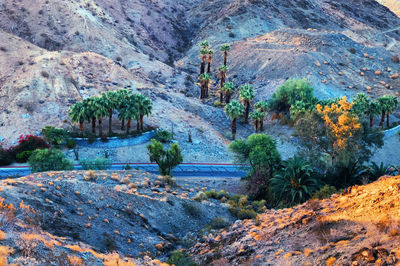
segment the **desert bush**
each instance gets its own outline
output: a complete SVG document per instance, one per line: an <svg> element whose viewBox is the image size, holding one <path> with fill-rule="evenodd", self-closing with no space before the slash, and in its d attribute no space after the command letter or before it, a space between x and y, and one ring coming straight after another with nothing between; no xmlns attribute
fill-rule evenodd
<svg viewBox="0 0 400 266"><path fill-rule="evenodd" d="M96 157L94 160L86 158L79 160L83 170L105 170L110 168L111 166L111 162L109 159L101 157Z"/></svg>
<svg viewBox="0 0 400 266"><path fill-rule="evenodd" d="M45 140L37 136L32 135L28 135L24 136L25 135L20 135L18 141L18 145L12 148L12 151L15 155L21 153L25 151L34 151L37 149L45 149L49 148L49 146L45 141Z"/></svg>
<svg viewBox="0 0 400 266"><path fill-rule="evenodd" d="M395 56L392 56L392 61L395 63L399 63L400 61L399 57L397 55L393 55Z"/></svg>
<svg viewBox="0 0 400 266"><path fill-rule="evenodd" d="M25 163L30 159L28 158L32 155L33 151L25 151L16 155L16 161L19 163Z"/></svg>
<svg viewBox="0 0 400 266"><path fill-rule="evenodd" d="M201 191L200 192L199 191L193 199L199 202L203 201L208 199L207 194Z"/></svg>
<svg viewBox="0 0 400 266"><path fill-rule="evenodd" d="M312 198L315 199L323 199L330 198L331 195L338 193L338 191L334 186L326 185L321 188L313 193Z"/></svg>
<svg viewBox="0 0 400 266"><path fill-rule="evenodd" d="M0 166L4 166L12 164L14 160L14 156L12 152L9 150L7 150L3 149L0 145Z"/></svg>
<svg viewBox="0 0 400 266"><path fill-rule="evenodd" d="M69 138L69 132L64 129L60 128L56 128L52 126L46 126L46 127L42 129L42 133L47 141L51 144L56 145L60 145Z"/></svg>
<svg viewBox="0 0 400 266"><path fill-rule="evenodd" d="M166 143L171 141L173 139L173 135L172 133L168 131L163 129L160 129L156 131L155 135L155 139L160 142L162 143Z"/></svg>
<svg viewBox="0 0 400 266"><path fill-rule="evenodd" d="M53 150L45 149L38 149L33 152L28 161L31 168L31 172L57 171L66 170L72 170L73 166L72 162L65 158L64 153L57 149Z"/></svg>
<svg viewBox="0 0 400 266"><path fill-rule="evenodd" d="M173 168L182 163L183 159L180 149L177 143L172 144L169 150L164 150L162 143L152 139L152 144L147 145L148 150L150 158L149 158L151 162L156 162L159 168L160 173L165 176L170 176Z"/></svg>
<svg viewBox="0 0 400 266"><path fill-rule="evenodd" d="M394 175L396 171L395 167L388 165L383 164L383 162L379 163L381 164L379 165L374 162L373 161L371 165L367 167L367 174L369 178L370 181L375 181L380 177L387 175Z"/></svg>
<svg viewBox="0 0 400 266"><path fill-rule="evenodd" d="M221 229L226 227L230 225L230 222L226 219L222 217L216 217L211 220L210 225L212 229Z"/></svg>
<svg viewBox="0 0 400 266"><path fill-rule="evenodd" d="M186 214L188 214L190 216L195 217L197 218L201 216L201 209L195 204L191 202L183 202L182 205Z"/></svg>
<svg viewBox="0 0 400 266"><path fill-rule="evenodd" d="M92 170L87 170L89 171L85 172L84 179L86 181L94 181L98 178L97 177L94 171Z"/></svg>
<svg viewBox="0 0 400 266"><path fill-rule="evenodd" d="M189 255L186 254L179 250L172 251L169 257L166 262L170 265L181 266L197 266L197 265L192 259Z"/></svg>

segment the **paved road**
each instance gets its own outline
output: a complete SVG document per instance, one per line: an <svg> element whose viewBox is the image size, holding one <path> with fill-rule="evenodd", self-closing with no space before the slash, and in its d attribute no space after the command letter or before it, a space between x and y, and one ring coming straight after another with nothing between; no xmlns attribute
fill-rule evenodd
<svg viewBox="0 0 400 266"><path fill-rule="evenodd" d="M176 177L242 177L246 174L246 170L243 169L243 165L229 164L210 164L202 163L198 164L192 163L186 163L180 165L174 169L173 174ZM30 174L30 170L28 166L9 166L7 167L0 167L0 178L4 178L18 176L24 176ZM144 170L145 171L156 174L159 174L157 165L150 163L129 163L132 169ZM111 166L110 170L123 170L127 163L116 163ZM82 169L80 165L75 165L75 170L80 170Z"/></svg>

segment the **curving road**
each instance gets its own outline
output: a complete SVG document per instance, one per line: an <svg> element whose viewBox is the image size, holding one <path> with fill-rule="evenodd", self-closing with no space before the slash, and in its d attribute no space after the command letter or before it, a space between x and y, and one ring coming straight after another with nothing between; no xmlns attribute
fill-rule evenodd
<svg viewBox="0 0 400 266"><path fill-rule="evenodd" d="M245 176L246 172L246 165L236 164L221 164L199 163L184 163L176 167L173 172L173 176L178 177L229 177L236 178ZM158 168L157 164L152 163L115 163L111 165L110 170L124 170L127 164L133 169L141 170L155 174L159 174ZM31 174L29 166L8 166L6 167L0 167L0 178L5 178L19 176L25 176ZM79 165L74 165L75 170L80 170L83 168Z"/></svg>

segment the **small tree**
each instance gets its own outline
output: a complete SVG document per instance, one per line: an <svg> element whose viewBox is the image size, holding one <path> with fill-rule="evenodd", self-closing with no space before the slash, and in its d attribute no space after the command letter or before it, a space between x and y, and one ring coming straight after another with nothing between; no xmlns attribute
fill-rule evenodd
<svg viewBox="0 0 400 266"><path fill-rule="evenodd" d="M144 127L143 118L146 114L148 116L151 114L152 110L152 102L148 97L141 94L137 94L136 96L135 94L135 101L136 109L137 111L140 124L140 130L142 130L143 132Z"/></svg>
<svg viewBox="0 0 400 266"><path fill-rule="evenodd" d="M208 49L204 48L203 47L200 51L201 64L200 75L204 73L205 73L205 68L206 62L208 55Z"/></svg>
<svg viewBox="0 0 400 266"><path fill-rule="evenodd" d="M68 114L72 122L80 123L79 124L81 133L82 132L83 132L83 122L89 120L88 115L85 104L83 102L79 102L70 107Z"/></svg>
<svg viewBox="0 0 400 266"><path fill-rule="evenodd" d="M220 73L219 72L220 80L220 102L223 103L223 94L224 90L222 89L224 86L224 84L226 80L226 74L228 70L229 69L225 66L222 66L218 68L218 69Z"/></svg>
<svg viewBox="0 0 400 266"><path fill-rule="evenodd" d="M210 73L211 71L211 64L214 52L212 49L208 49L208 59L207 57L208 62L207 73Z"/></svg>
<svg viewBox="0 0 400 266"><path fill-rule="evenodd" d="M106 108L108 112L109 124L109 135L113 134L112 133L112 117L114 110L116 110L118 108L119 102L119 98L120 96L118 91L107 91L107 92L102 94L103 103L104 103Z"/></svg>
<svg viewBox="0 0 400 266"><path fill-rule="evenodd" d="M204 73L199 77L200 81L201 89L201 94L200 99L207 98L208 96L208 90L211 79L211 76L209 74L205 73Z"/></svg>
<svg viewBox="0 0 400 266"><path fill-rule="evenodd" d="M125 117L120 115L120 112L121 110L126 108L127 102L129 98L132 94L131 92L125 89L121 89L123 90L118 91L118 97L117 101L118 103L116 108L119 114L119 116L118 116L121 121L121 130L124 130L125 126Z"/></svg>
<svg viewBox="0 0 400 266"><path fill-rule="evenodd" d="M257 110L266 114L266 113L269 108L268 102L264 101L260 101L255 104L256 111ZM263 131L264 123L263 119L260 124L260 130Z"/></svg>
<svg viewBox="0 0 400 266"><path fill-rule="evenodd" d="M39 149L34 151L30 157L28 162L31 168L31 172L59 171L64 170L72 170L73 166L72 162L65 158L64 153L57 149L52 150L46 149L41 150Z"/></svg>
<svg viewBox="0 0 400 266"><path fill-rule="evenodd" d="M170 176L173 168L174 168L183 162L183 158L181 154L181 151L178 144L172 144L169 150L164 150L163 144L153 139L152 140L152 144L147 145L148 152L149 154L149 158L151 162L156 162L159 168L160 174L166 176Z"/></svg>
<svg viewBox="0 0 400 266"><path fill-rule="evenodd" d="M230 102L230 103L226 105L224 110L226 114L232 121L232 137L234 141L236 137L236 127L237 119L242 116L243 116L244 112L245 112L244 107L241 103L236 100L234 100Z"/></svg>
<svg viewBox="0 0 400 266"><path fill-rule="evenodd" d="M251 102L255 97L254 93L254 89L251 85L247 84L240 86L239 94L239 98L242 100L245 107L245 123L248 123L249 114L250 110L250 106Z"/></svg>
<svg viewBox="0 0 400 266"><path fill-rule="evenodd" d="M265 196L262 195L270 184L270 180L275 170L279 165L280 161L280 155L278 151L276 141L271 136L264 134L254 134L249 136L247 140L239 140L232 142L228 148L234 152L236 161L240 163L250 164L251 170L248 176L248 180L247 184L251 194L259 197Z"/></svg>

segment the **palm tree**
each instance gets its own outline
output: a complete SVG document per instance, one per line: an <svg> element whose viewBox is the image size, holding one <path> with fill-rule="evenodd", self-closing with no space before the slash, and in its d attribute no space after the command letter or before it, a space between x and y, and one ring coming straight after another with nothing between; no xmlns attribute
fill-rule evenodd
<svg viewBox="0 0 400 266"><path fill-rule="evenodd" d="M258 110L253 111L255 112L250 113L250 118L255 122L255 126L256 132L257 134L261 129L261 123L264 119L265 117L265 113Z"/></svg>
<svg viewBox="0 0 400 266"><path fill-rule="evenodd" d="M381 110L381 108L378 102L372 101L371 101L369 105L367 111L366 109L366 113L369 117L370 128L374 127L373 126L373 122L374 116L380 114Z"/></svg>
<svg viewBox="0 0 400 266"><path fill-rule="evenodd" d="M102 125L103 117L107 116L108 112L108 104L107 100L101 97L93 97L94 113L94 114L98 121L99 131L99 136L101 137L103 136L103 132Z"/></svg>
<svg viewBox="0 0 400 266"><path fill-rule="evenodd" d="M371 104L371 100L370 97L363 93L360 93L356 95L353 101L353 105L352 109L362 120L366 114L367 114Z"/></svg>
<svg viewBox="0 0 400 266"><path fill-rule="evenodd" d="M119 102L119 93L116 91L107 91L107 92L102 94L103 103L105 104L108 111L109 121L109 134L111 137L112 133L112 117L114 110L118 108Z"/></svg>
<svg viewBox="0 0 400 266"><path fill-rule="evenodd" d="M207 98L208 96L208 90L209 84L211 80L211 76L209 74L205 73L204 73L198 78L200 79L201 89L201 95L200 99Z"/></svg>
<svg viewBox="0 0 400 266"><path fill-rule="evenodd" d="M208 50L209 45L208 41L204 40L206 41L201 42L200 56L201 60L201 64L200 75L204 73L205 71L205 65L207 58L209 50L209 48Z"/></svg>
<svg viewBox="0 0 400 266"><path fill-rule="evenodd" d="M205 40L201 42L200 45L202 49L205 49L209 47L209 44L207 40Z"/></svg>
<svg viewBox="0 0 400 266"><path fill-rule="evenodd" d="M123 105L119 110L119 117L127 120L126 131L127 136L131 127L131 123L132 119L137 119L138 115L138 112L136 104L136 95L131 94L127 94Z"/></svg>
<svg viewBox="0 0 400 266"><path fill-rule="evenodd" d="M84 103L83 102L79 102L70 107L68 114L72 122L76 122L79 123L81 133L83 130L83 125L84 121L88 120L87 113L87 111Z"/></svg>
<svg viewBox="0 0 400 266"><path fill-rule="evenodd" d="M223 44L220 48L220 49L224 56L224 64L226 67L227 63L227 59L228 53L229 52L231 48L229 44Z"/></svg>
<svg viewBox="0 0 400 266"><path fill-rule="evenodd" d="M87 117L86 117L88 122L91 122L92 129L92 133L95 134L96 134L96 117L95 113L96 109L96 106L94 98L86 98L85 100L84 98L83 104L84 104L87 115Z"/></svg>
<svg viewBox="0 0 400 266"><path fill-rule="evenodd" d="M394 96L388 95L388 99L389 99L386 111L387 121L387 126L389 129L390 125L389 118L390 114L394 112L397 109L398 105L398 101L396 97Z"/></svg>
<svg viewBox="0 0 400 266"><path fill-rule="evenodd" d="M209 49L208 52L208 62L207 73L210 73L211 71L211 65L212 59L214 52L212 49Z"/></svg>
<svg viewBox="0 0 400 266"><path fill-rule="evenodd" d="M144 131L142 130L144 129L143 122L143 117L146 115L150 115L152 111L152 102L148 97L141 94L136 94L135 97L135 103L138 116L140 123L140 130Z"/></svg>
<svg viewBox="0 0 400 266"><path fill-rule="evenodd" d="M117 102L118 102L117 106L117 110L120 114L120 110L124 109L126 104L126 102L130 95L132 95L131 91L129 91L125 89L122 89L118 91L118 97ZM119 119L121 120L121 130L124 130L125 126L125 117L119 115Z"/></svg>
<svg viewBox="0 0 400 266"><path fill-rule="evenodd" d="M232 121L232 137L234 141L236 137L236 127L237 129L236 122L237 124L237 119L243 115L245 111L244 108L243 104L236 100L231 101L228 105L226 105L224 110L226 114Z"/></svg>
<svg viewBox="0 0 400 266"><path fill-rule="evenodd" d="M250 110L250 104L252 100L253 100L255 96L254 93L254 89L251 85L247 84L240 86L239 95L239 97L243 102L245 106L245 123L248 123L249 114Z"/></svg>
<svg viewBox="0 0 400 266"><path fill-rule="evenodd" d="M266 101L260 101L255 104L256 111L257 110L264 113L264 118L266 113L269 108L268 102ZM264 125L264 119L260 121L260 130L263 131Z"/></svg>
<svg viewBox="0 0 400 266"><path fill-rule="evenodd" d="M220 73L220 101L222 104L223 100L223 92L222 87L223 89L226 78L226 73L228 69L228 67L224 65L224 66L219 67L218 69Z"/></svg>
<svg viewBox="0 0 400 266"><path fill-rule="evenodd" d="M226 104L229 104L230 100L230 99L232 95L236 89L234 83L232 82L225 82L222 88L221 87L222 92L225 92L225 100Z"/></svg>
<svg viewBox="0 0 400 266"><path fill-rule="evenodd" d="M381 120L379 126L381 126L382 128L385 118L385 114L388 112L393 112L397 105L398 104L394 102L393 98L394 97L389 95L386 95L379 97L377 100L379 104L381 111L382 117L381 115ZM393 106L395 106L393 110L392 111ZM396 101L397 103L397 98Z"/></svg>

